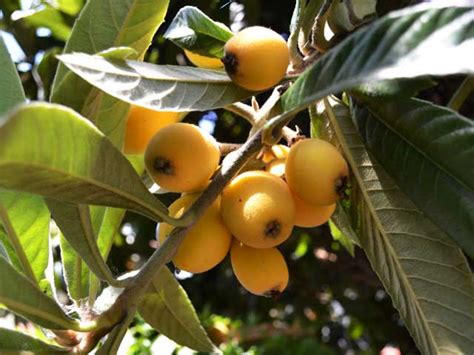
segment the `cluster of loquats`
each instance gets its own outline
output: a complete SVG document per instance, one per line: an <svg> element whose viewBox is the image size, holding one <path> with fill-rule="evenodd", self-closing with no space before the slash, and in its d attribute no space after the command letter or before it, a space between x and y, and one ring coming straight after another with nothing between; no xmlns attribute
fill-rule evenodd
<svg viewBox="0 0 474 355"><path fill-rule="evenodd" d="M268 296L279 294L287 287L289 276L288 267L282 254L276 247L284 242L291 236L294 226L309 228L319 226L328 221L335 209L337 200L343 195L348 173L347 163L335 147L322 139L302 139L290 148L281 144L265 148L259 156L265 166L263 170L246 171L232 179L217 199L188 231L172 260L176 268L193 273L202 273L218 265L229 252L234 273L243 287L253 294ZM218 167L221 155L219 145L213 137L192 124L180 123L178 113L159 112L133 107L128 120L124 153L144 154L146 169L155 182L164 190L183 194L169 206L169 212L172 217L179 218L188 210L208 185ZM277 84L285 75L289 60L287 43L275 32L266 28L256 26L247 28L233 36L224 47L225 57L221 60L204 56L185 50L186 57L196 66L215 69L224 66L231 79L238 85L250 90L265 90ZM161 245L170 235L174 227L161 222L157 232L157 237ZM140 115L145 121L140 130Z"/></svg>
<svg viewBox="0 0 474 355"><path fill-rule="evenodd" d="M178 269L194 273L204 272L218 265L230 251L232 268L238 280L250 292L257 295L274 295L282 292L288 284L289 272L283 256L276 247L290 237L294 226L309 227L319 226L327 221L333 212L348 173L347 164L334 146L320 139L305 139L297 143L291 148L279 145L265 151L261 159L266 163L265 170L246 171L237 176L226 186L221 195L189 230L173 259L173 263ZM165 190L183 193L169 208L170 216L179 217L189 208L209 183L219 164L220 154L218 145L213 137L192 124L174 123L160 130L151 140L145 152L145 163L148 171L158 185ZM156 236L161 244L169 237L173 227L165 223L160 223Z"/></svg>

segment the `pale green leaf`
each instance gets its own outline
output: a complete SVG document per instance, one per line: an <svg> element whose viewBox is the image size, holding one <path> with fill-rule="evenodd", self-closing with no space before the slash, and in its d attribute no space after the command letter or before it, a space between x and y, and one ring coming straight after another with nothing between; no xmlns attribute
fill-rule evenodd
<svg viewBox="0 0 474 355"><path fill-rule="evenodd" d="M162 334L182 345L201 351L212 351L214 348L205 331L201 325L193 306L184 290L174 276L165 265L152 282L138 308L139 313L144 319L148 323Z"/></svg>
<svg viewBox="0 0 474 355"><path fill-rule="evenodd" d="M60 229L64 237L75 251L87 265L96 276L112 285L116 285L114 277L103 259L97 244L96 237L91 220L89 207L85 205L70 205L62 203L52 199L48 199L47 203L53 218ZM69 251L62 248L63 254Z"/></svg>
<svg viewBox="0 0 474 355"><path fill-rule="evenodd" d="M85 80L109 94L124 101L157 110L184 111L204 110L222 107L249 97L252 93L233 84L225 72L216 70L166 65L157 65L133 61L107 60L98 56L92 56L80 53L62 55L58 58L70 69Z"/></svg>
<svg viewBox="0 0 474 355"><path fill-rule="evenodd" d="M3 225L8 243L11 248L10 253L15 253L9 257L16 261L15 266L34 282L39 283L44 277L44 272L48 263L49 233L49 228L50 218L48 209L41 197L29 194L6 190L0 188L0 225Z"/></svg>
<svg viewBox="0 0 474 355"><path fill-rule="evenodd" d="M147 0L117 0L111 1L89 0L80 15L74 27L73 32L65 47L64 53L79 52L94 54L106 51L113 47L130 47L135 53L132 58L141 60L151 42L156 31L164 20L168 8L169 0L151 2ZM60 63L53 85L51 101L69 106L90 120L120 149L124 139L125 122L129 108L129 104L103 93L67 70L64 65ZM125 59L131 55L116 50L112 57ZM113 55L108 53L109 58Z"/></svg>
<svg viewBox="0 0 474 355"><path fill-rule="evenodd" d="M0 116L4 115L8 111L13 107L24 102L25 100L25 96L20 79L17 73L16 68L10 57L10 55L3 39L3 36L0 31L0 92L2 93L0 96Z"/></svg>
<svg viewBox="0 0 474 355"><path fill-rule="evenodd" d="M27 335L20 332L4 328L0 328L0 352L6 354L18 353L23 352L29 352L34 354L43 353L51 354L62 353L67 352L67 350L53 345L48 344L40 340Z"/></svg>
<svg viewBox="0 0 474 355"><path fill-rule="evenodd" d="M29 319L41 326L51 329L78 329L78 323L67 317L61 309L52 299L45 295L27 278L15 270L9 262L0 256L0 273L2 276L0 279L0 303L6 306L9 310Z"/></svg>
<svg viewBox="0 0 474 355"><path fill-rule="evenodd" d="M88 121L70 109L57 105L42 103L36 103L22 107L12 114L0 128L0 167L2 171L0 178L0 186L7 188L31 192L72 203L103 205L130 209L156 220L162 217L168 218L166 207L148 191L126 158Z"/></svg>

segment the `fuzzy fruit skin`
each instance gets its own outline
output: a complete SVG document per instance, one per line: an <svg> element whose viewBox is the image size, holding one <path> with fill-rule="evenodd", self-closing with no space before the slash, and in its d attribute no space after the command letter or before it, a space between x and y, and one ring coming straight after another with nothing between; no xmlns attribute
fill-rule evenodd
<svg viewBox="0 0 474 355"><path fill-rule="evenodd" d="M224 190L222 194L221 213L225 223L233 235L244 244L256 248L269 248L280 244L290 237L294 225L295 213L294 203L289 189L285 182L269 173L262 171L248 171L234 178Z"/></svg>
<svg viewBox="0 0 474 355"><path fill-rule="evenodd" d="M218 69L223 67L224 66L221 60L217 58L210 57L201 55L187 50L184 50L184 52L189 61L196 66L201 68L212 69Z"/></svg>
<svg viewBox="0 0 474 355"><path fill-rule="evenodd" d="M272 30L261 26L252 26L244 29L236 34L225 43L224 50L225 55L223 59L227 73L236 84L246 89L254 91L258 91L267 89L275 85L282 80L286 73L287 68L289 64L289 50L285 41L279 34Z"/></svg>
<svg viewBox="0 0 474 355"><path fill-rule="evenodd" d="M188 232L173 259L174 265L179 269L193 273L202 273L214 267L222 261L229 251L231 245L232 237L229 231L225 225L220 214L220 200L218 199L208 208L204 214ZM190 207L200 194L188 194L180 197L169 206L169 213L174 217L178 218ZM161 245L167 238L174 227L165 223L160 223L158 230L157 237Z"/></svg>
<svg viewBox="0 0 474 355"><path fill-rule="evenodd" d="M164 127L176 122L180 121L182 115L178 112L156 111L141 107L132 105L129 112L126 125L123 150L124 154L143 154L149 142L156 133Z"/></svg>
<svg viewBox="0 0 474 355"><path fill-rule="evenodd" d="M214 138L194 125L185 123L176 123L163 128L155 135L150 142L145 152L145 165L149 173L157 184L164 189L173 192L193 192L201 190L208 184L209 180L215 171L218 165L220 157L220 152L217 143ZM162 162L165 162L165 168L163 168Z"/></svg>
<svg viewBox="0 0 474 355"><path fill-rule="evenodd" d="M234 273L243 287L250 292L256 295L272 296L272 295L283 292L287 286L289 278L288 268L283 256L278 249L274 248L262 249L258 249L252 248L234 240L231 249L231 262Z"/></svg>
<svg viewBox="0 0 474 355"><path fill-rule="evenodd" d="M330 205L336 202L340 196L340 186L348 176L348 165L337 149L332 144L320 139L314 138L302 140L292 146L286 161L285 172L285 177L291 190L307 203L315 205Z"/></svg>
<svg viewBox="0 0 474 355"><path fill-rule="evenodd" d="M327 222L334 212L336 208L336 204L327 205L313 205L306 202L295 194L292 194L295 205L296 212L295 223L296 226L307 228L317 227Z"/></svg>

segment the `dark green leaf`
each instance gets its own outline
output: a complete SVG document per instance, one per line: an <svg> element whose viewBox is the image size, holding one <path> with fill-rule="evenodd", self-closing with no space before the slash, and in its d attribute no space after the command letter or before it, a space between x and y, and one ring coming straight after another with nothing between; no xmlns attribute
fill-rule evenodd
<svg viewBox="0 0 474 355"><path fill-rule="evenodd" d="M409 97L416 96L421 91L433 86L437 83L432 79L428 77L421 77L423 78L411 79L388 80L372 82L364 84L357 88L357 92L369 97L391 97L395 96L400 97Z"/></svg>
<svg viewBox="0 0 474 355"><path fill-rule="evenodd" d="M0 32L0 93L1 91L0 100L0 116L4 115L8 111L13 107L22 103L25 101L25 96L20 79L17 73L16 68L11 59L10 55L4 42L3 37Z"/></svg>
<svg viewBox="0 0 474 355"><path fill-rule="evenodd" d="M2 171L0 178L0 186L7 188L31 192L72 203L105 205L130 209L156 220L168 219L166 207L148 191L126 158L88 121L70 109L57 105L42 103L37 103L22 107L12 114L0 128L0 167Z"/></svg>
<svg viewBox="0 0 474 355"><path fill-rule="evenodd" d="M421 100L406 98L388 100L374 99L366 101L367 110L356 110L355 115L360 133L376 158L392 176L403 190L433 221L456 241L470 256L474 258L474 241L473 237L474 223L474 122L453 111Z"/></svg>
<svg viewBox="0 0 474 355"><path fill-rule="evenodd" d="M20 332L4 328L0 328L0 352L5 353L18 353L27 352L36 354L41 353L53 354L67 352L67 350L59 347L48 344L38 339L29 336Z"/></svg>
<svg viewBox="0 0 474 355"><path fill-rule="evenodd" d="M16 261L15 266L34 282L39 283L44 277L44 272L48 263L49 233L49 227L50 219L49 212L42 198L34 195L6 190L0 188L0 225L3 225L10 248L10 258Z"/></svg>
<svg viewBox="0 0 474 355"><path fill-rule="evenodd" d="M78 323L66 316L58 305L50 298L45 295L28 279L13 268L6 259L0 256L0 273L2 276L0 280L0 303L7 307L11 311L17 313L46 328L53 329L78 329Z"/></svg>
<svg viewBox="0 0 474 355"><path fill-rule="evenodd" d="M424 4L390 14L356 32L323 55L314 65L303 73L285 93L281 99L286 116L303 109L315 101L331 93L335 93L355 87L363 83L381 80L418 77L428 75L444 75L458 73L474 73L474 62L471 57L474 34L474 10L468 7L456 7L446 3L438 5Z"/></svg>
<svg viewBox="0 0 474 355"><path fill-rule="evenodd" d="M213 351L214 347L208 337L199 320L193 307L184 290L165 265L153 280L151 285L138 307L138 311L143 318L147 322L157 330L164 335L178 343L196 350L209 352Z"/></svg>
<svg viewBox="0 0 474 355"><path fill-rule="evenodd" d="M253 94L233 84L225 72L221 71L188 67L165 65L160 66L152 64L132 61L108 60L100 57L77 53L64 55L58 57L70 69L85 80L111 95L124 101L146 107L159 110L182 111L204 110L218 108L245 99Z"/></svg>
<svg viewBox="0 0 474 355"><path fill-rule="evenodd" d="M223 46L233 35L232 31L222 24L214 21L197 8L190 6L186 6L178 12L165 33L164 37L172 41L180 47L205 56L220 58L224 56Z"/></svg>
<svg viewBox="0 0 474 355"><path fill-rule="evenodd" d="M353 216L353 227L358 233L359 240L374 270L378 275L421 352L425 354L456 353L463 354L470 353L474 346L474 287L471 272L462 251L415 206L367 151L351 120L346 115L336 116L331 114L331 120L351 168L354 182L351 193Z"/></svg>
<svg viewBox="0 0 474 355"><path fill-rule="evenodd" d="M61 51L61 48L57 47L53 47L45 52L43 57L37 67L38 73L40 76L43 86L44 92L43 94L46 99L50 96L52 82L53 82L55 72L58 65L58 61L56 57Z"/></svg>

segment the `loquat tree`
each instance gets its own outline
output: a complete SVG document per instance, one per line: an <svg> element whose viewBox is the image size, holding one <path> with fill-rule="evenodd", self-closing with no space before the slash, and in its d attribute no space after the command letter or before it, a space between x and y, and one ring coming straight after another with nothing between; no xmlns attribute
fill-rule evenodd
<svg viewBox="0 0 474 355"><path fill-rule="evenodd" d="M217 266L229 253L233 272L243 288L258 296L279 296L291 282L291 272L279 247L291 238L294 227L311 228L330 222L332 232L352 255L356 247L364 251L421 354L468 354L474 352L474 286L468 258L474 258L474 149L474 121L458 112L473 89L474 8L470 2L432 2L409 6L363 6L357 1L309 0L296 0L287 40L269 28L254 25L234 32L195 7L184 6L167 25L163 38L179 48L193 65L159 65L143 60L167 13L170 1L116 0L111 2L92 0L59 10L71 18L78 14L71 32L41 17L55 13L53 4L44 5L42 16L27 17L22 21L38 21L66 42L46 100L29 100L1 36L0 41L0 288L0 306L36 325L39 336L0 328L0 352L79 353L115 354L137 313L155 329L177 343L201 352L219 352L202 326L183 288L165 264L193 273L203 273ZM156 223L158 247L139 270L118 276L107 260L126 211L132 211ZM243 144L220 142L195 124L179 122L188 112L224 109L247 121L252 128ZM418 93L441 78L456 74L463 77L462 83L445 107L419 98ZM69 305L59 302L57 277L54 273L54 248L58 248ZM290 125L298 114L308 111L309 132ZM180 195L167 207L163 195L172 192ZM260 105L256 97L267 99Z"/></svg>

